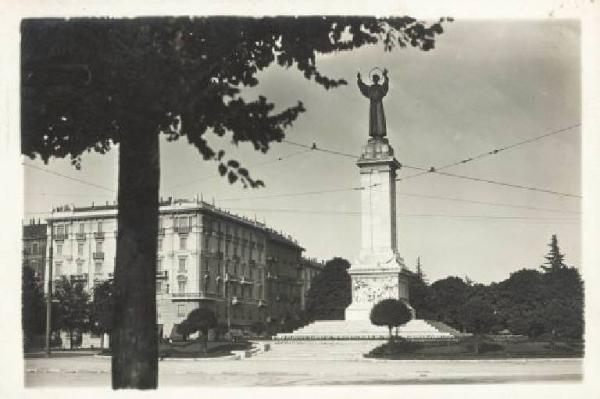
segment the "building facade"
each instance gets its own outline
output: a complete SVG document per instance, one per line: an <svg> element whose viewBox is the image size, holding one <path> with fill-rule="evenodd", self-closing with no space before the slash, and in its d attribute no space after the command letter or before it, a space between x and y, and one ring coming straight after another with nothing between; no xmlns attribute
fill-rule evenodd
<svg viewBox="0 0 600 399"><path fill-rule="evenodd" d="M40 283L44 281L44 276L46 264L46 258L47 228L47 224L34 220L30 220L27 225L23 225L23 234L22 238L23 242L23 267L29 267L33 270L36 277Z"/></svg>
<svg viewBox="0 0 600 399"><path fill-rule="evenodd" d="M175 200L161 201L158 227L156 278L158 329L161 337L176 335L177 326L193 309L201 307L213 310L221 323L229 327L245 330L259 322L277 331L283 323L298 315L302 308L308 279L315 276L313 263L302 258L303 249L295 240L256 221L235 215L202 201ZM71 281L82 283L90 292L98 282L112 278L116 257L117 208L114 203L99 206L83 207L70 206L54 209L48 220L48 235L52 240L52 254L53 278L68 277Z"/></svg>

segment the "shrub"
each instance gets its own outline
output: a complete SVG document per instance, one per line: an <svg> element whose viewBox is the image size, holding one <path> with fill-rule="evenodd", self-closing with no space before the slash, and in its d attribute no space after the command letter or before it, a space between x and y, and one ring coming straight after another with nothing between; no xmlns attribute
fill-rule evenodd
<svg viewBox="0 0 600 399"><path fill-rule="evenodd" d="M392 342L388 342L375 348L369 352L366 356L369 357L383 357L393 355L397 355L401 354L410 353L423 348L423 345L417 342L407 340L403 338L399 338Z"/></svg>

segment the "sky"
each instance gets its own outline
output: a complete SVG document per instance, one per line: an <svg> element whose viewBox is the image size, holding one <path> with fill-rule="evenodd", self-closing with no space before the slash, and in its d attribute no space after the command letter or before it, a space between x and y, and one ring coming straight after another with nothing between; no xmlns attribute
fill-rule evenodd
<svg viewBox="0 0 600 399"><path fill-rule="evenodd" d="M579 27L575 21L456 21L447 25L430 53L408 48L385 53L382 46L370 46L355 51L317 57L317 67L327 76L346 79L349 84L329 91L306 79L298 71L274 66L259 74L260 85L242 91L248 100L263 94L281 109L302 100L307 110L286 133L287 140L358 156L368 137L368 103L355 85L357 71L365 75L375 66L389 69L390 89L384 100L388 137L399 161L407 165L425 167L444 165L581 123ZM511 272L524 268L537 268L543 262L551 235L556 233L567 264L579 267L581 262L580 199L432 174L397 182L398 248L408 267L413 269L418 256L429 281L451 276L466 277L481 283L504 280ZM340 256L353 262L358 254L360 239L360 193L356 190L321 192L360 186L358 169L351 157L304 149L288 143L275 143L267 154L255 153L250 145L233 146L228 138L211 137L209 142L246 166L254 177L264 180L266 188L246 189L218 178L215 162L205 162L185 138L169 143L161 141L161 196L191 199L197 195L235 213L255 218L296 238L306 250L305 255L322 259ZM446 170L452 173L576 195L581 193L581 135L578 127ZM69 203L81 205L115 200L117 185L117 148L104 155L86 153L79 172L66 160L52 160L47 166L38 160L26 160L25 175L25 218L40 217L53 206ZM451 200L447 198L517 205L512 207ZM414 170L400 169L399 176L415 174ZM94 187L63 176L75 178L104 188Z"/></svg>

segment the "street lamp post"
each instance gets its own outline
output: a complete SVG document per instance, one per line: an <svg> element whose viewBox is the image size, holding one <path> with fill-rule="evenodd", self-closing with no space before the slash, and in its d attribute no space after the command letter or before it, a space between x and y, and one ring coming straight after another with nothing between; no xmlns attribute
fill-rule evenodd
<svg viewBox="0 0 600 399"><path fill-rule="evenodd" d="M227 310L227 333L230 341L231 339L231 304L230 291L229 276L227 272L225 275L225 288L226 292Z"/></svg>
<svg viewBox="0 0 600 399"><path fill-rule="evenodd" d="M53 227L51 221L49 221L50 235L49 255L48 260L48 280L46 300L46 356L50 358L51 352L51 316L52 299L53 263Z"/></svg>

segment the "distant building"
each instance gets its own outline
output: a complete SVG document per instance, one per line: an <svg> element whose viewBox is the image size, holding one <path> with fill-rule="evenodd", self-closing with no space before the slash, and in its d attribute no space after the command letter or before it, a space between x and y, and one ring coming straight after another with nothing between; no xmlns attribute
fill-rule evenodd
<svg viewBox="0 0 600 399"><path fill-rule="evenodd" d="M304 258L303 261L304 265L302 269L303 271L302 284L302 288L301 309L306 311L306 304L308 292L311 287L312 283L317 275L322 272L324 266L324 262L313 258Z"/></svg>
<svg viewBox="0 0 600 399"><path fill-rule="evenodd" d="M202 201L173 200L161 201L160 207L156 280L158 325L161 336L167 337L174 333L174 329L195 307L209 308L215 312L220 323L229 324L234 328L247 329L257 322L270 323L276 331L289 317L295 317L303 307L305 292L319 267L301 257L303 249L295 240L256 221L234 215ZM96 283L112 278L116 257L117 209L115 203L97 206L83 207L70 206L54 209L48 220L48 235L52 234L54 240L52 261L54 279L65 275L74 282L81 282L90 291Z"/></svg>
<svg viewBox="0 0 600 399"><path fill-rule="evenodd" d="M46 264L47 224L34 220L30 220L29 223L23 226L23 256L22 260L23 267L30 267L34 272L37 279L39 279L40 283L44 281L44 275Z"/></svg>

